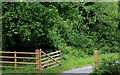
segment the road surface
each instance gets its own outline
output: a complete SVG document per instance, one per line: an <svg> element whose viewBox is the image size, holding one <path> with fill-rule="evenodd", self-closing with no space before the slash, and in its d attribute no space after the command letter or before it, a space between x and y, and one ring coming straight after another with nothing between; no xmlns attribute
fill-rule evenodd
<svg viewBox="0 0 120 75"><path fill-rule="evenodd" d="M92 65L88 65L86 66L79 67L77 68L73 68L73 69L61 72L62 73L79 73L83 74L84 72L85 75L89 75L90 72L92 72Z"/></svg>

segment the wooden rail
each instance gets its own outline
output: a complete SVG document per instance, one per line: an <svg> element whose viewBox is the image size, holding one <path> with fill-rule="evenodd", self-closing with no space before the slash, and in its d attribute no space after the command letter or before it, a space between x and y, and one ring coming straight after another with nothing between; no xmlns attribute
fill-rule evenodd
<svg viewBox="0 0 120 75"><path fill-rule="evenodd" d="M0 67L7 68L14 68L16 67L10 66L0 66ZM28 67L17 67L15 68L25 69ZM39 69L37 68L30 68L33 69Z"/></svg>
<svg viewBox="0 0 120 75"><path fill-rule="evenodd" d="M29 52L17 52L13 51L15 52L5 51L0 51L0 53L11 53L22 54L35 54L37 53Z"/></svg>
<svg viewBox="0 0 120 75"><path fill-rule="evenodd" d="M24 69L26 67L19 67L7 66L0 66L0 67L7 68L19 68Z"/></svg>
<svg viewBox="0 0 120 75"><path fill-rule="evenodd" d="M37 58L31 57L16 57L17 59L35 59ZM0 58L15 58L15 57L7 56L0 56Z"/></svg>
<svg viewBox="0 0 120 75"><path fill-rule="evenodd" d="M51 56L52 57L61 56L59 54ZM41 60L45 60L49 58L47 56L46 58L42 58Z"/></svg>
<svg viewBox="0 0 120 75"><path fill-rule="evenodd" d="M55 59L55 60L60 59L60 57L56 58ZM43 64L47 61L40 63ZM49 62L52 61L54 60L49 60ZM59 63L58 61L57 63Z"/></svg>
<svg viewBox="0 0 120 75"><path fill-rule="evenodd" d="M46 55L56 54L55 53L61 52L59 51L55 51L57 52L52 52Z"/></svg>
<svg viewBox="0 0 120 75"><path fill-rule="evenodd" d="M10 58L15 60L13 61L0 61L0 63L9 63L7 64L11 63L9 64L14 64L14 66L0 66L0 67L7 68L13 68L17 69L18 68L24 69L27 67L18 67L17 64L32 64L36 65L36 67L31 69L39 69L40 71L40 68L42 72L43 68L44 70L46 65L48 67L46 69L55 67L61 65L61 50L54 52L48 53L48 54L43 51L40 49L41 50L37 49L36 48L36 52L19 52L13 51L15 52L5 51L0 51L0 53L10 53L11 55L11 53L15 55L13 56L0 56L0 58L5 58L9 59ZM35 57L18 57L17 54L33 54L37 56ZM35 62L18 62L17 59L32 59L37 61Z"/></svg>
<svg viewBox="0 0 120 75"><path fill-rule="evenodd" d="M39 63L27 62L20 62L14 61L16 62L4 61L0 61L0 63L10 63L21 64L37 64Z"/></svg>

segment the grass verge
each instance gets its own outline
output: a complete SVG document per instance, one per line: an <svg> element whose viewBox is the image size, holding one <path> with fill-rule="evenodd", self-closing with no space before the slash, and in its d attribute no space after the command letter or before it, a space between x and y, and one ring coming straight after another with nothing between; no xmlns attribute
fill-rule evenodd
<svg viewBox="0 0 120 75"><path fill-rule="evenodd" d="M90 65L94 64L94 57L92 54L91 56L79 57L80 58L70 55L62 55L62 65L57 67L48 69L44 69L42 72L39 70L40 71L36 70L30 69L30 66L32 69L32 64L31 66L30 64L28 69L9 69L9 68L2 70L2 73L55 73L59 73L63 71L72 69L73 68L79 67L85 65ZM109 53L107 54L103 54L99 55L99 62L101 62L101 58L108 58L112 56L113 57L114 56L117 60L118 56L118 53Z"/></svg>

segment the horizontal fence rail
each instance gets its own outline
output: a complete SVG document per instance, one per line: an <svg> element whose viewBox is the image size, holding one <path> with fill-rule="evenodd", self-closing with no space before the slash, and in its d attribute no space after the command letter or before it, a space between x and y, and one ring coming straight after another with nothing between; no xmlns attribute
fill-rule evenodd
<svg viewBox="0 0 120 75"><path fill-rule="evenodd" d="M10 59L8 58L13 59L15 60L13 61L0 61L0 63L3 63L14 64L14 66L0 66L0 67L5 68L12 68L19 69L17 68L24 69L27 67L18 67L17 64L27 64L31 65L31 64L35 65L35 68L30 68L33 69L41 69L41 71L44 69L52 68L57 66L61 65L61 50L49 53L48 54L43 51L40 49L41 50L37 49L36 52L19 52L13 51L15 52L5 51L0 51L0 53L4 53L2 54L8 53L6 54L10 53L8 54L14 54L14 56L0 56L0 58L5 58ZM35 55L35 57L18 57L17 54L28 54ZM30 59L31 60L32 59L36 61L37 62L24 62L26 61L22 62L23 61L18 62L17 59Z"/></svg>
<svg viewBox="0 0 120 75"><path fill-rule="evenodd" d="M27 62L16 62L4 61L0 61L0 63L13 63L24 64L37 64L39 63Z"/></svg>
<svg viewBox="0 0 120 75"><path fill-rule="evenodd" d="M15 58L22 59L35 59L37 58L31 57L17 57ZM6 56L0 56L0 58L14 58L16 57Z"/></svg>
<svg viewBox="0 0 120 75"><path fill-rule="evenodd" d="M14 52L4 51L0 51L0 53L11 53L22 54L36 54L38 53L28 52Z"/></svg>

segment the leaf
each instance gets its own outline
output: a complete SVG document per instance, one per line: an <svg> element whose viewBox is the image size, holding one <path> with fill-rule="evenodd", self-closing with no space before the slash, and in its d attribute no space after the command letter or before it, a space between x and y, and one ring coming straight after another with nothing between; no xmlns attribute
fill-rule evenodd
<svg viewBox="0 0 120 75"><path fill-rule="evenodd" d="M18 34L18 32L13 32L16 34Z"/></svg>

